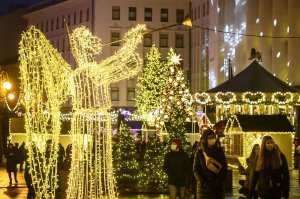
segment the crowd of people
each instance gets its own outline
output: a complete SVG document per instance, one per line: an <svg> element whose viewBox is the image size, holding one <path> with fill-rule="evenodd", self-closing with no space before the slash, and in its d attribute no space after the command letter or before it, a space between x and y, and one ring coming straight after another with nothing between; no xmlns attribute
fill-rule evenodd
<svg viewBox="0 0 300 199"><path fill-rule="evenodd" d="M225 192L224 185L228 168L224 150L214 131L209 128L205 128L202 132L201 141L195 142L192 148L192 152L190 156L183 150L181 139L172 139L170 145L170 150L166 155L164 161L163 168L168 176L168 183L169 199L176 199L178 194L180 199L185 199L187 193L192 193L195 199L225 199ZM239 182L242 186L239 192L249 198L257 198L270 199L289 198L290 179L287 159L271 136L264 136L260 145L255 144L250 155L246 160L247 164L246 168L239 165L239 171L241 175L245 175L245 180ZM16 185L18 183L17 174L17 165L20 164L20 173L25 167L25 173L24 175L26 183L29 189L28 194L28 198L34 198L35 196L29 169L27 150L24 141L19 148L17 144L9 143L5 154L6 160L6 168L11 186L12 184L12 172ZM70 144L66 149L59 143L58 162L58 172L61 170L69 170L71 162L71 153L72 145ZM138 150L144 153L145 149L145 143L139 143L136 145Z"/></svg>
<svg viewBox="0 0 300 199"><path fill-rule="evenodd" d="M185 199L188 190L192 190L195 199L225 199L225 193L224 184L226 179L226 175L228 167L224 151L214 131L210 127L203 130L200 142L194 144L191 158L183 151L180 140L176 139L172 140L170 144L170 152L167 153L164 160L164 170L168 176L168 181L169 199L175 199L179 195L179 199ZM247 167L239 167L240 174L245 175L247 180L241 181L242 187L239 192L249 198L276 199L285 198L289 198L290 179L288 165L286 157L281 151L271 136L264 136L262 140L261 145L255 144L250 155L247 159Z"/></svg>
<svg viewBox="0 0 300 199"><path fill-rule="evenodd" d="M8 184L11 186L13 181L12 180L12 172L14 175L15 184L17 185L18 183L17 177L18 173L18 167L20 172L26 171L24 173L24 177L26 184L28 188L28 194L27 199L35 198L35 194L34 187L33 187L31 175L29 167L28 151L25 145L25 142L23 142L20 147L18 143L13 144L9 143L4 155L5 155L6 161L6 168L8 175L10 183ZM59 143L58 146L59 146L57 164L57 172L59 183L58 181L58 186L57 191L61 190L60 189L60 171L66 170L67 172L70 168L71 164L71 155L72 145L70 144L67 146L66 151L63 146ZM46 150L51 150L51 140L48 140Z"/></svg>

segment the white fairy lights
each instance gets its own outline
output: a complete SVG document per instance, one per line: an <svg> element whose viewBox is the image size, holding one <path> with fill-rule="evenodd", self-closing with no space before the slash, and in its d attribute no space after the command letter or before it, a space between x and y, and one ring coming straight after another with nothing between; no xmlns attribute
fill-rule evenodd
<svg viewBox="0 0 300 199"><path fill-rule="evenodd" d="M138 25L125 35L125 43L114 55L99 63L95 61L95 56L101 52L100 39L91 35L88 29L83 27L75 29L69 37L71 49L78 66L74 72L62 58L58 51L54 49L44 35L38 30L33 27L23 34L20 44L20 65L22 90L24 94L26 114L25 119L25 126L27 134L30 167L33 183L37 197L41 196L46 199L55 197L55 191L57 187L57 173L58 139L60 131L60 107L68 98L71 92L74 112L71 119L72 151L72 161L68 184L67 198L117 198L115 180L113 172L112 159L111 130L111 119L109 111L111 107L110 95L108 87L110 83L116 82L137 74L141 70L142 60L136 51L138 45L142 40L143 33L146 29L144 25ZM65 119L72 115L64 115Z"/></svg>

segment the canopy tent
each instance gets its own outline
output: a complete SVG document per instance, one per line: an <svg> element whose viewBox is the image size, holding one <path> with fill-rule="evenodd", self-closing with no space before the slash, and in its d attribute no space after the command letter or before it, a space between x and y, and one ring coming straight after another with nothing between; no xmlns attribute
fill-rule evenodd
<svg viewBox="0 0 300 199"><path fill-rule="evenodd" d="M238 74L232 78L225 82L207 91L207 92L211 93L224 92L232 92L236 93L251 92L262 92L266 93L285 92L290 92L294 93L296 92L300 92L300 90L290 86L276 77L265 69L255 60L248 66L248 67Z"/></svg>

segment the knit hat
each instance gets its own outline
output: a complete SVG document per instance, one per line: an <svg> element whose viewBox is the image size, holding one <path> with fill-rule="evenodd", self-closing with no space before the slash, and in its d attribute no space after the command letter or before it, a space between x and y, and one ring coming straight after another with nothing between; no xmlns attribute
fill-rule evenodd
<svg viewBox="0 0 300 199"><path fill-rule="evenodd" d="M207 141L208 136L210 135L214 135L215 137L215 134L213 130L209 128L208 128L204 130L202 134L201 140L206 143Z"/></svg>
<svg viewBox="0 0 300 199"><path fill-rule="evenodd" d="M171 141L173 142L171 143L176 143L177 147L177 148L181 148L181 140L179 139L175 139Z"/></svg>

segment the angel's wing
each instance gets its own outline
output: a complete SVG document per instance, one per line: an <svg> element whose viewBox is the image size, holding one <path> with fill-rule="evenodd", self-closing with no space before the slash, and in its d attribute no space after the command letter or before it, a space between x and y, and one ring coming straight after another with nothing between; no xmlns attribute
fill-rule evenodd
<svg viewBox="0 0 300 199"><path fill-rule="evenodd" d="M37 29L32 26L22 35L19 52L21 80L22 88L25 95L25 103L27 110L30 113L36 112L36 114L40 114L44 112L53 110L53 108L61 105L69 97L69 79L72 72L71 68L67 62L62 58L60 54L49 42L40 30Z"/></svg>
<svg viewBox="0 0 300 199"><path fill-rule="evenodd" d="M56 171L58 146L58 136L60 132L60 107L64 101L69 97L69 79L72 72L70 67L62 58L58 51L53 48L41 31L31 26L22 36L19 52L21 80L21 87L25 97L24 102L26 111L25 118L25 127L27 136L30 164L30 170L34 184L36 193L40 194L44 196L55 195L55 191L57 182L57 175ZM52 145L46 140L52 139Z"/></svg>
<svg viewBox="0 0 300 199"><path fill-rule="evenodd" d="M97 44L98 39L90 34L88 34L87 30L79 29L74 31L71 36L71 48L74 56L78 63L78 64L82 64L89 68L89 75L91 79L96 85L100 85L113 83L137 74L141 70L142 66L142 60L137 52L137 48L139 43L141 43L143 37L143 33L146 29L145 25L138 25L126 33L125 38L125 43L115 54L99 63L95 62L93 58L96 53L101 51L100 43ZM88 52L86 51L93 52L88 55L83 52ZM84 34L84 39L81 38ZM79 31L81 32L79 35Z"/></svg>

